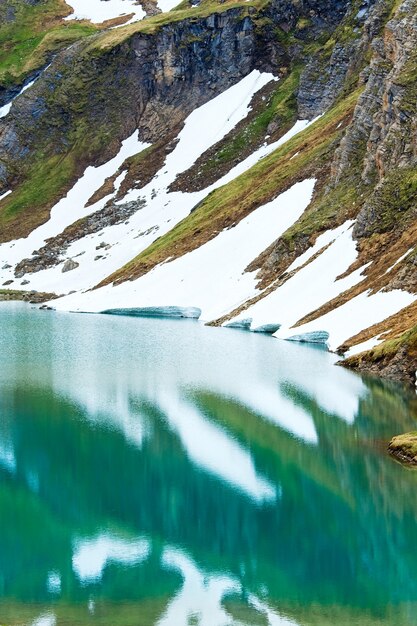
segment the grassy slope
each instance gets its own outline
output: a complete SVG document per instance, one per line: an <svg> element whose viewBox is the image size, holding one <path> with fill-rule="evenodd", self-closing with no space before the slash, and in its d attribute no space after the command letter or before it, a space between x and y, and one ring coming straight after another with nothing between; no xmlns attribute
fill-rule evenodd
<svg viewBox="0 0 417 626"><path fill-rule="evenodd" d="M97 31L96 27L87 23L80 23L73 21L65 22L61 20L70 13L70 9L63 0L47 0L32 6L18 0L8 3L15 7L15 20L8 22L0 19L0 85L5 87L22 84L26 77L44 65L51 54L85 36Z"/></svg>
<svg viewBox="0 0 417 626"><path fill-rule="evenodd" d="M97 32L97 27L85 22L63 22L63 18L72 12L63 0L47 0L32 6L17 0L11 0L8 5L15 8L15 20L8 22L4 19L6 8L0 9L0 87L5 89L23 84L28 77L45 65L54 53L85 37ZM23 213L26 227L30 229L48 217L50 208L54 201L71 179L74 172L77 159L76 155L51 157L46 153L40 151L37 161L28 172L25 180L12 196L1 203L0 225L6 235L13 226L15 216Z"/></svg>

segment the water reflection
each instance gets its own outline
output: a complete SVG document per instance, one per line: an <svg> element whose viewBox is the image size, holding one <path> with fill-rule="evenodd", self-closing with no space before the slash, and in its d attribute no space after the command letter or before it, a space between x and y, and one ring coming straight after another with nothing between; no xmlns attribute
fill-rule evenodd
<svg viewBox="0 0 417 626"><path fill-rule="evenodd" d="M0 309L0 624L93 624L181 626L191 624L214 626L249 624L296 626L343 624L411 626L416 623L414 608L417 592L414 574L417 563L417 475L393 463L378 444L394 434L415 428L416 397L395 387L363 379L332 365L336 358L322 351L250 334L202 327L199 323L47 314L9 305Z"/></svg>

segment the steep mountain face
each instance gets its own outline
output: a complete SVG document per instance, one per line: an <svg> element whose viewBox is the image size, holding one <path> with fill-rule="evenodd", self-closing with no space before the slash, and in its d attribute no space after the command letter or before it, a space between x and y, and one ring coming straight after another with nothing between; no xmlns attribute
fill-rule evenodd
<svg viewBox="0 0 417 626"><path fill-rule="evenodd" d="M4 0L0 4L0 42L11 27L26 30L29 18L39 36L22 63L20 30L0 57L0 258L0 285L15 290L60 294L53 307L84 311L166 312L172 305L183 315L193 314L210 323L237 326L273 333L279 338L328 343L330 348L349 354L345 364L414 383L417 366L417 247L417 92L415 87L417 28L416 0L333 1L255 0L244 2L204 0L171 8L162 2L145 20L138 14L119 15L103 24L73 19L71 2Z"/></svg>

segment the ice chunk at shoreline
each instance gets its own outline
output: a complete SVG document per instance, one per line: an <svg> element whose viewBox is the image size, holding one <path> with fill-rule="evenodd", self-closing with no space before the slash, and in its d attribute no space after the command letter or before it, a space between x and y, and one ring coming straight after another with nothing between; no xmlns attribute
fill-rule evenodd
<svg viewBox="0 0 417 626"><path fill-rule="evenodd" d="M311 343L327 345L327 341L329 340L329 332L322 330L314 331L291 336L292 337L287 337L286 341L292 341L304 343Z"/></svg>
<svg viewBox="0 0 417 626"><path fill-rule="evenodd" d="M185 318L198 320L201 315L201 309L194 307L166 306L156 306L154 307L140 307L113 309L109 309L102 311L103 314L112 315L117 315L137 317L147 317L170 318Z"/></svg>

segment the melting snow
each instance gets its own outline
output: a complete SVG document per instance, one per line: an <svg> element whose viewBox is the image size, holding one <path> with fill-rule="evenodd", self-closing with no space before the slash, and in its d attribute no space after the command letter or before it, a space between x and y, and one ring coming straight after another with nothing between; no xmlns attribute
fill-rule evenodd
<svg viewBox="0 0 417 626"><path fill-rule="evenodd" d="M114 287L109 286L83 295L75 294L57 302L57 308L98 312L116 307L121 308L171 305L188 307L195 306L202 310L202 320L212 320L229 311L257 293L255 275L243 272L248 264L293 224L302 214L310 202L315 183L315 179L308 179L295 185L272 201L254 211L234 227L222 232L216 237L199 248L173 261L165 263L137 280ZM230 252L239 250L239 254Z"/></svg>
<svg viewBox="0 0 417 626"><path fill-rule="evenodd" d="M356 245L352 237L351 222L346 222L343 228L338 229L337 236L332 231L333 243L316 258L300 270L280 287L247 309L243 315L253 317L253 325L257 326L275 321L280 322L282 325L276 336L290 337L291 335L304 333L312 330L328 330L326 326L317 325L307 331L305 327L289 330L298 320L364 279L362 274L363 268L359 269L342 279L337 279L355 260L357 256ZM304 258L303 263L308 259L308 255L314 254L315 245ZM318 250L323 240L316 245ZM327 237L324 241L331 239Z"/></svg>
<svg viewBox="0 0 417 626"><path fill-rule="evenodd" d="M416 295L400 290L395 290L386 292L378 292L372 295L368 292L363 292L343 305L333 310L319 318L297 328L297 332L308 332L325 328L330 333L329 348L334 350L349 338L354 336L363 330L386 319L412 303L416 299ZM294 329L281 329L275 334L284 339L294 333Z"/></svg>
<svg viewBox="0 0 417 626"><path fill-rule="evenodd" d="M411 248L399 258L395 261L395 263L388 268L385 273L387 274L395 267L400 263L412 252L413 252L414 248L413 247Z"/></svg>
<svg viewBox="0 0 417 626"><path fill-rule="evenodd" d="M370 350L380 344L381 340L376 337L367 340L353 346L346 352L345 356L350 357L365 351Z"/></svg>

